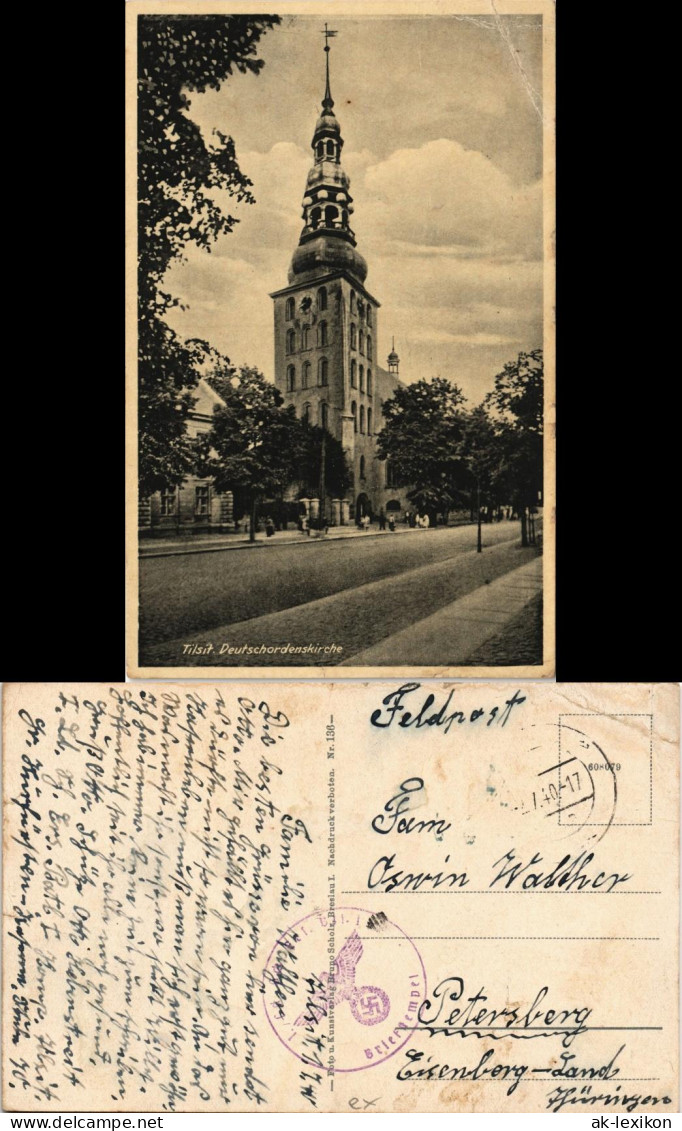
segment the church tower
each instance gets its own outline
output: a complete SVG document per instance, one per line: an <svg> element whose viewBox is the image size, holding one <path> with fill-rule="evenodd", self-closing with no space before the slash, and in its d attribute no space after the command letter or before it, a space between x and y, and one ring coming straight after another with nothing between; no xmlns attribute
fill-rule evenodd
<svg viewBox="0 0 682 1131"><path fill-rule="evenodd" d="M373 498L379 486L375 442L380 406L376 391L376 369L379 303L365 288L368 265L357 249L355 236L350 224L353 208L349 179L341 165L343 140L330 89L328 37L336 33L325 30L326 87L311 143L313 163L307 178L302 210L303 228L288 271L288 286L273 293L275 334L275 382L286 403L295 405L296 414L324 427L343 444L353 476L351 505L355 514L375 509Z"/></svg>

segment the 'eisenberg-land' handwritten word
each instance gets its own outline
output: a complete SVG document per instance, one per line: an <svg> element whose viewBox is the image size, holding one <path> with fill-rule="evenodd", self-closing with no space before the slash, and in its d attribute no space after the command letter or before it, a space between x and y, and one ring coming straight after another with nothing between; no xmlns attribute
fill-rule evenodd
<svg viewBox="0 0 682 1131"><path fill-rule="evenodd" d="M506 725L514 708L526 702L526 697L515 691L511 699L506 700L504 706L497 704L490 707L479 707L469 710L450 710L455 690L451 689L447 697L440 706L434 707L436 696L432 693L427 694L420 703L421 696L413 696L421 687L420 682L408 682L384 697L382 701L383 706L374 710L370 718L371 724L378 728L388 728L395 724L403 728L414 727L418 729L424 727L443 728L443 733L448 734L453 724L470 725L478 723L482 726ZM409 707L404 703L407 698Z"/></svg>

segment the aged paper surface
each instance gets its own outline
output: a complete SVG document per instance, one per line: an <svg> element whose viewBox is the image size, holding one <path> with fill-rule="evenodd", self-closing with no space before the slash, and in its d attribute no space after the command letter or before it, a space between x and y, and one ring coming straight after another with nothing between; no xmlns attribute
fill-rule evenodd
<svg viewBox="0 0 682 1131"><path fill-rule="evenodd" d="M281 20L264 34L254 55L266 64L257 76L237 73L199 90L189 85L166 97L189 99L185 119L197 126L206 145L217 144L215 130L233 139L239 170L253 182L254 205L215 191L216 202L239 221L233 230L206 240L211 256L191 242L192 198L153 173L154 143L141 139L149 194L165 196L167 210L156 200L146 236L179 206L191 211L167 273L155 282L167 331L209 357L202 379L184 391L195 400L185 426L191 438L209 435L220 398L210 370L218 350L236 370L251 365L277 386L298 417L321 425L343 448L350 480L344 488L331 486L331 457L320 455L306 481L295 474L278 493L265 485L249 500L238 476L220 486L220 474L196 467L179 488L144 478L139 450L165 468L177 439L167 422L174 377L160 378L168 359L153 366L139 327L150 313L138 305L138 283L146 295L149 255L138 210L139 81L147 99L158 77L141 49L143 21L176 16L257 17L263 7L256 0L240 3L128 3L127 80L127 669L134 677L338 676L551 676L554 671L555 502L554 301L554 4L549 0L334 1L333 10L312 0L280 1L269 10ZM387 404L396 389L444 378L462 391L467 413L484 403L503 367L532 350L545 356L542 496L528 510L530 545L523 546L514 486L497 486L491 495L471 464L442 497L433 477L413 496L414 479L396 486L378 448ZM320 221L308 192L313 129L338 120L345 147L340 159L354 199L353 237L369 268L367 283L318 256L320 278L286 276ZM373 359L352 336L352 287L373 310ZM324 90L323 44L330 26L333 115L319 118ZM326 318L315 318L315 287L332 280ZM418 427L406 442L426 456L432 436ZM484 466L508 473L509 459L485 452ZM477 512L483 513L482 554L477 552ZM340 242L347 216L324 239ZM162 427L148 423L157 396ZM290 346L279 318L292 317ZM177 125L157 144L177 143ZM247 532L250 506L254 508L254 543ZM362 382L373 366L374 394ZM287 294L297 311L284 313Z"/></svg>
<svg viewBox="0 0 682 1131"><path fill-rule="evenodd" d="M5 693L3 1027L4 1105L12 1110L235 1111L343 1112L366 1101L382 1112L545 1111L660 1115L677 1110L678 1018L677 970L679 689L672 685L459 684L381 682L7 686Z"/></svg>

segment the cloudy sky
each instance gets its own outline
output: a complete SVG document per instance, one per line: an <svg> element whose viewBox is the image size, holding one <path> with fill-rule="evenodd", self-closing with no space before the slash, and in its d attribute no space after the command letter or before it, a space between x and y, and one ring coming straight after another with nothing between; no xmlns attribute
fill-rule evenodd
<svg viewBox="0 0 682 1131"><path fill-rule="evenodd" d="M331 60L332 93L345 144L341 161L351 180L358 248L370 264L366 286L380 302L377 360L383 365L394 334L404 382L441 375L457 382L473 403L485 395L505 361L542 344L542 233L541 16L521 15L499 17L449 16L334 18ZM289 262L301 231L301 199L312 159L310 143L324 88L323 18L288 16L262 39L259 53L266 63L259 76L236 74L217 91L191 95L191 113L208 139L215 128L233 136L241 169L253 180L256 205L240 207L225 196L224 204L241 222L208 253L190 250L186 264L172 267L166 282L188 309L173 311L172 324L181 335L205 337L236 364L254 365L273 378L272 305L268 293L286 285Z"/></svg>

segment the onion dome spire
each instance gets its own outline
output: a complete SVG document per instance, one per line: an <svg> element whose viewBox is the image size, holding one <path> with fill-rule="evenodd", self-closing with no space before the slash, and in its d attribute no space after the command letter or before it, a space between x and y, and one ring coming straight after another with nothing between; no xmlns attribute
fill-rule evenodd
<svg viewBox="0 0 682 1131"><path fill-rule="evenodd" d="M367 264L356 248L355 236L349 221L353 212L352 199L349 190L350 182L340 163L341 150L344 144L339 123L333 111L334 102L331 94L329 60L330 50L329 39L338 34L325 25L325 89L321 112L316 124L311 144L314 163L308 175L303 203L304 226L289 270L289 283L300 280L303 275L312 276L324 270L346 270L363 284L367 274Z"/></svg>

